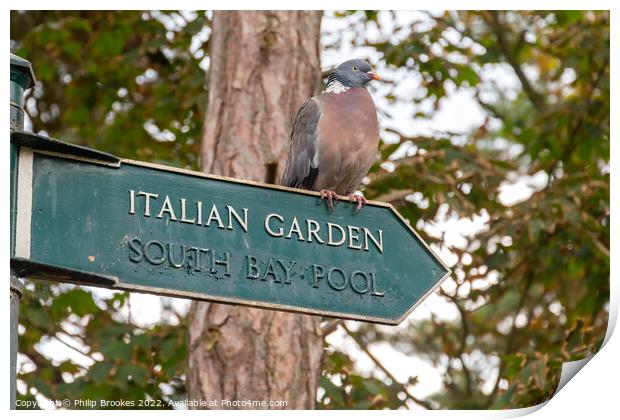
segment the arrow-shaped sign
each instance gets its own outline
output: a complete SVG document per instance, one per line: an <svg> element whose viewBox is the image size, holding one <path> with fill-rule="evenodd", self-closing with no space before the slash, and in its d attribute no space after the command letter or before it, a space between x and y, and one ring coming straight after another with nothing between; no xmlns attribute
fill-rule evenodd
<svg viewBox="0 0 620 420"><path fill-rule="evenodd" d="M15 243L12 264L23 276L135 291L301 312L397 325L451 272L391 205L372 201L356 215L354 206L344 202L338 203L330 214L316 193L216 176L148 163L119 159L111 155L31 134L19 132L12 134L12 140L18 147L15 231Z"/></svg>

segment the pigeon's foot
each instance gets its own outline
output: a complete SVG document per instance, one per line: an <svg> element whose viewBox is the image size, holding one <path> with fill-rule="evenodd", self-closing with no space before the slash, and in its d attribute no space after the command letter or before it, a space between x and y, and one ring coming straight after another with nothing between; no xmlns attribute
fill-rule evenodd
<svg viewBox="0 0 620 420"><path fill-rule="evenodd" d="M330 211L333 209L333 200L339 201L338 200L338 195L336 192L329 190L325 189L321 189L320 192L320 203L322 203L324 199L327 199L327 204Z"/></svg>
<svg viewBox="0 0 620 420"><path fill-rule="evenodd" d="M362 208L362 207L366 205L367 201L363 196L351 193L347 195L351 202L356 202L357 204L356 210L355 210L354 214L358 213Z"/></svg>

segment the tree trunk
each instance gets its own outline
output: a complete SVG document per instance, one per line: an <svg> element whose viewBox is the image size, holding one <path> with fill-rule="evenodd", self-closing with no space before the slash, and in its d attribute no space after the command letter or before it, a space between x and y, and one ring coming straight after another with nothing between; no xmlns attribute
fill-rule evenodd
<svg viewBox="0 0 620 420"><path fill-rule="evenodd" d="M319 46L321 13L305 11L294 12L278 11L245 12L241 11L214 12L210 49L210 63L208 81L208 108L202 145L202 167L205 172L272 183L281 177L287 155L291 125L296 112L303 101L320 91L321 81ZM189 326L189 350L187 384L189 398L213 401L229 400L286 401L288 409L312 409L315 405L323 344L318 317L204 302L195 302L190 313Z"/></svg>

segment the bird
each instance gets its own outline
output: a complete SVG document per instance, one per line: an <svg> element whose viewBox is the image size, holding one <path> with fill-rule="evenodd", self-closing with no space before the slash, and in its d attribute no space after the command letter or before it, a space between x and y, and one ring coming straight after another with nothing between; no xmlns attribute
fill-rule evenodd
<svg viewBox="0 0 620 420"><path fill-rule="evenodd" d="M340 64L329 74L325 90L320 94L305 101L297 112L291 131L289 152L286 165L281 182L284 186L320 192L320 201L327 199L328 212L333 210L333 200L338 200L338 196L347 196L351 202L357 202L356 213L367 203L365 198L354 193L367 173L376 158L379 141L379 128L376 108L372 98L366 87L371 80L380 80L379 75L373 72L369 63L360 59L352 59Z"/></svg>

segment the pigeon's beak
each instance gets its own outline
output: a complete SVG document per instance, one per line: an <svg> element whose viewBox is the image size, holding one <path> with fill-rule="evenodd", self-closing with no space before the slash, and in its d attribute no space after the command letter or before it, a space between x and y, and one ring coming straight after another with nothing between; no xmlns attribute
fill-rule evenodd
<svg viewBox="0 0 620 420"><path fill-rule="evenodd" d="M377 74L373 72L367 72L367 74L371 79L376 80L381 80L381 77Z"/></svg>

